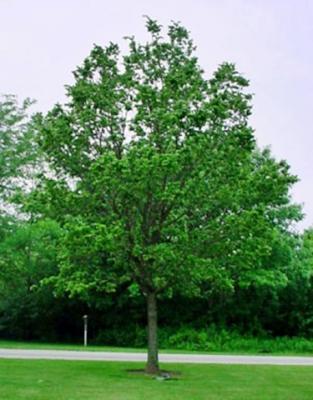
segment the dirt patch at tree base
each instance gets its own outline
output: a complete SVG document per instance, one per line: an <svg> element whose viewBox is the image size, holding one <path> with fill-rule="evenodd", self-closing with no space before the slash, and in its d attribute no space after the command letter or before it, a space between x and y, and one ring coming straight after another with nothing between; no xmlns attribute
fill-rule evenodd
<svg viewBox="0 0 313 400"><path fill-rule="evenodd" d="M126 372L132 374L139 375L143 375L151 377L157 380L163 381L168 380L176 380L181 376L181 372L177 371L174 371L162 370L157 374L151 374L147 373L145 369L127 369Z"/></svg>

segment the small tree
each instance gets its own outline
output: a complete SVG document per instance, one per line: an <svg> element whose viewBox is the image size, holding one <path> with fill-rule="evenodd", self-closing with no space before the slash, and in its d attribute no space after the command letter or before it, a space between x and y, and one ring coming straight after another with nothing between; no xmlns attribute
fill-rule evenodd
<svg viewBox="0 0 313 400"><path fill-rule="evenodd" d="M57 281L59 289L74 294L84 295L90 290L101 292L114 290L117 284L127 283L133 291L139 290L146 297L148 328L148 358L146 371L153 374L159 372L157 336L157 300L159 296L171 296L175 290L195 296L201 294L201 288L224 286L231 287L236 280L253 280L259 270L266 275L266 269L259 260L270 251L270 243L275 223L283 228L293 216L286 212L283 221L277 217L281 210L289 207L288 188L296 179L289 174L286 162L277 163L272 159L268 150L261 152L257 150L252 130L248 125L251 95L245 93L248 82L238 74L232 64L222 64L211 80L206 80L194 54L194 46L185 28L175 23L169 26L166 40L162 37L160 24L148 18L147 29L151 36L150 41L143 45L128 37L130 52L120 59L118 45L112 44L105 48L95 46L90 55L74 73L75 83L67 88L68 102L64 107L57 105L44 117L38 117L39 142L55 175L54 179L47 179L41 184L50 193L62 193L61 202L67 211L65 216L60 207L60 218L66 222L60 269Z"/></svg>

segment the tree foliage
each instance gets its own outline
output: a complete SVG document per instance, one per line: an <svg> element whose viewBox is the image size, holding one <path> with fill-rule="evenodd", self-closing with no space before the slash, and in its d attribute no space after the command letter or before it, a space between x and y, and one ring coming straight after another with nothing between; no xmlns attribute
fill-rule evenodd
<svg viewBox="0 0 313 400"><path fill-rule="evenodd" d="M17 337L25 339L31 338L38 332L49 337L49 328L44 328L51 314L55 301L51 287L41 285L42 279L57 273L57 243L61 232L57 222L45 220L35 223L19 222L11 223L10 228L5 231L0 242L0 330L8 337ZM40 324L41 320L45 320L45 324Z"/></svg>
<svg viewBox="0 0 313 400"><path fill-rule="evenodd" d="M28 110L32 103L28 98L19 106L16 96L10 95L6 95L1 97L0 104L0 192L2 200L12 193L18 187L25 185L25 180L30 168L34 161L36 149L35 143L33 135L33 131L30 127L30 122L28 114Z"/></svg>

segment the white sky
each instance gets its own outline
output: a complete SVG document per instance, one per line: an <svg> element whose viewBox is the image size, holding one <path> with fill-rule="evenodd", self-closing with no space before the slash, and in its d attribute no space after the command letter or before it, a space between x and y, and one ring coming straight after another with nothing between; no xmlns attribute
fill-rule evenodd
<svg viewBox="0 0 313 400"><path fill-rule="evenodd" d="M306 0L135 0L131 1L123 0L0 0L0 93L17 94L20 99L30 97L37 100L37 109L46 111L56 102L64 102L64 85L72 82L71 72L89 53L94 43L105 45L110 41L122 44L124 36L135 35L138 40L145 40L146 36L142 15L147 14L166 26L171 20L179 21L190 30L195 42L200 63L209 76L223 60L236 63L237 69L249 79L254 97L254 112L250 122L255 129L259 146L270 145L275 156L287 160L293 173L299 175L300 181L293 189L293 197L296 202L304 203L305 220L300 224L301 228L313 225L313 198L311 194L313 133L312 125L313 105L313 0Z"/></svg>

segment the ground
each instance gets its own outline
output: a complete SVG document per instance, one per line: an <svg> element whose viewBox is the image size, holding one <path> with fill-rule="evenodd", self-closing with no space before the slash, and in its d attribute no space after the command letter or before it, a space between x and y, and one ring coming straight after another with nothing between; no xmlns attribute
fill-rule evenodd
<svg viewBox="0 0 313 400"><path fill-rule="evenodd" d="M142 364L130 363L32 360L0 360L0 398L7 400L80 400L84 399L93 400L193 400L313 400L313 367L265 366L206 365L171 365L167 364L166 368L180 373L175 380L159 381L149 376L130 372L129 369L142 368Z"/></svg>

